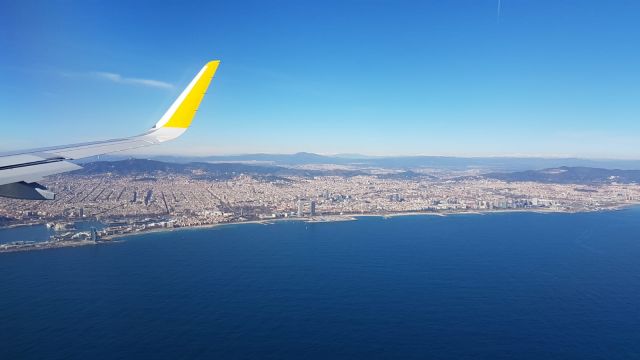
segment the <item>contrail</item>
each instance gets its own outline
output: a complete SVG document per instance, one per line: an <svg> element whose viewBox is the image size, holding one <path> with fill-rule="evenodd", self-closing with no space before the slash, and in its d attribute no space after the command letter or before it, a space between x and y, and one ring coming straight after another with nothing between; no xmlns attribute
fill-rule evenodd
<svg viewBox="0 0 640 360"><path fill-rule="evenodd" d="M501 12L501 0L498 0L497 5L497 22L501 21L500 20Z"/></svg>

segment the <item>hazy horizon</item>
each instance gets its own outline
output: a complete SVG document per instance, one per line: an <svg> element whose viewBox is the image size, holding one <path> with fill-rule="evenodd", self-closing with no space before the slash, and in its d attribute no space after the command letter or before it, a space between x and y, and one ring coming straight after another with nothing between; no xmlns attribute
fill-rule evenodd
<svg viewBox="0 0 640 360"><path fill-rule="evenodd" d="M572 159L587 160L640 161L640 156L627 158L623 157L585 157L568 154L555 155L533 154L460 154L422 154L418 153L414 154L378 154L356 153L326 153L306 151L286 152L255 152L233 153L198 153L190 154L188 153L178 154L167 152L150 152L128 152L116 153L110 154L116 157L148 157L152 158L159 157L183 157L187 158L222 157L235 157L260 155L273 156L291 156L305 154L339 158L392 158L425 157L460 158L500 158L523 159ZM157 148L147 148L150 150L161 150Z"/></svg>

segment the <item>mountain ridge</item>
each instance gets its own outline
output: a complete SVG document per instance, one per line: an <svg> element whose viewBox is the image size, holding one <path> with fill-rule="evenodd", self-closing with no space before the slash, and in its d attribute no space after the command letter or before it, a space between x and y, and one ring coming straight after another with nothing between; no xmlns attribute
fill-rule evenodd
<svg viewBox="0 0 640 360"><path fill-rule="evenodd" d="M76 174L93 175L108 174L149 176L147 175L181 174L203 179L231 179L241 174L267 179L282 179L293 176L300 177L333 176L351 177L361 175L373 175L366 170L324 169L308 169L294 168L269 164L250 164L234 162L228 163L193 162L187 163L177 163L146 159L128 159L113 161L99 161L83 164L83 168L74 172ZM493 172L476 176L486 178L512 182L517 181L529 181L542 183L579 184L640 183L640 170L609 169L601 168L560 166L536 170L530 170L510 172ZM424 174L409 170L375 175L381 178L394 179L437 179L433 176Z"/></svg>
<svg viewBox="0 0 640 360"><path fill-rule="evenodd" d="M507 173L495 173L485 174L484 177L507 181L530 181L544 183L554 183L565 184L569 183L584 184L601 184L618 183L627 184L640 182L640 170L633 170L611 169L584 167L574 167L563 166L559 167L538 170L531 170Z"/></svg>
<svg viewBox="0 0 640 360"><path fill-rule="evenodd" d="M640 160L595 159L569 158L519 157L464 157L442 156L401 156L379 157L352 154L348 157L343 155L323 155L306 152L300 152L293 154L272 154L264 153L233 155L190 156L172 156L164 155L143 157L152 160L180 163L201 162L248 163L264 163L283 166L310 165L316 164L353 165L368 167L376 167L400 170L408 170L420 168L438 168L452 170L479 170L485 172L507 172L544 169L564 166L600 168L630 170L640 170ZM111 155L89 159L83 163L106 159L111 160L124 160L132 156Z"/></svg>

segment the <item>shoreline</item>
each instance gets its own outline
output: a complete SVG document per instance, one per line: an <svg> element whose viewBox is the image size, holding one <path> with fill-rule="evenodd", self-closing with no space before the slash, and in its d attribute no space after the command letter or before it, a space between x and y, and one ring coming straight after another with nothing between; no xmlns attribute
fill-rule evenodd
<svg viewBox="0 0 640 360"><path fill-rule="evenodd" d="M251 224L264 225L269 225L282 222L301 222L313 224L316 223L331 223L349 221L356 221L360 218L373 217L388 219L399 217L414 216L437 216L442 217L460 215L485 215L505 213L536 213L543 214L562 213L571 214L595 212L610 211L617 211L640 204L631 204L628 206L595 210L577 211L572 211L549 209L547 210L515 209L476 211L457 211L435 212L424 211L408 212L373 213L332 215L321 215L314 217L299 218L295 217L240 221L221 223L197 225L181 227L165 228L157 228L137 231L132 233L108 235L102 239L106 240L98 243L107 243L113 240L145 234L180 231L210 229L227 226Z"/></svg>
<svg viewBox="0 0 640 360"><path fill-rule="evenodd" d="M415 211L380 213L345 214L339 215L319 215L315 217L299 218L281 218L241 221L168 228L143 229L129 233L109 235L104 237L99 242L87 241L69 241L54 243L46 241L31 243L25 246L18 246L10 248L0 248L0 253L6 253L65 248L116 243L122 242L126 238L155 233L209 229L227 226L251 224L269 225L281 222L286 222L325 223L329 223L349 221L356 221L360 218L375 217L387 219L410 216L438 216L443 217L455 215L484 215L508 213L522 213L555 214L563 213L572 214L599 212L618 211L634 207L640 204L625 204L599 209L590 209L570 211L561 209L513 209L458 211L444 211L440 212L426 211ZM42 225L45 223L32 223L30 224L16 224L0 228L0 230L28 226Z"/></svg>

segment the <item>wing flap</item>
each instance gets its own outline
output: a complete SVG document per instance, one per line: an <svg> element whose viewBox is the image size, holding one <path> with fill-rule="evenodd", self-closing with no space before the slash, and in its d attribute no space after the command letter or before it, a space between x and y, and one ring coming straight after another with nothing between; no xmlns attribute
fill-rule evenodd
<svg viewBox="0 0 640 360"><path fill-rule="evenodd" d="M21 181L29 183L37 181L46 176L71 171L83 168L82 167L67 161L60 160L60 161L51 162L12 168L0 170L0 185L8 184Z"/></svg>
<svg viewBox="0 0 640 360"><path fill-rule="evenodd" d="M13 166L17 164L24 164L31 163L43 160L43 158L41 157L29 154L18 154L20 155L6 156L0 156L0 169L1 169Z"/></svg>

